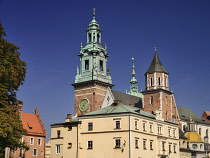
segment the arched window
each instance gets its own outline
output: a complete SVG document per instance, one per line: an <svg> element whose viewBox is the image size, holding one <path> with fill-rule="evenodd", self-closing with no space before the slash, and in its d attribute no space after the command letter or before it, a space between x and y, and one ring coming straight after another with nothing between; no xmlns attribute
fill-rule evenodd
<svg viewBox="0 0 210 158"><path fill-rule="evenodd" d="M201 145L200 143L200 149L204 148L203 147L202 143Z"/></svg>

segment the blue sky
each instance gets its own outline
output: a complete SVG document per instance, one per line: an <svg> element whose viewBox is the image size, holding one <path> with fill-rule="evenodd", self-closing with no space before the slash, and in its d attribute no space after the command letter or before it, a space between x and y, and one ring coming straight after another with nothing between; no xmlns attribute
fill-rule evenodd
<svg viewBox="0 0 210 158"><path fill-rule="evenodd" d="M36 107L38 108L50 137L50 124L64 121L67 113L73 113L74 97L74 91L71 84L74 83L76 68L79 64L79 58L77 55L80 50L80 42L86 43L86 30L88 25L92 19L92 9L96 7L96 19L102 30L102 44L107 43L109 56L108 63L111 67L111 75L115 86L113 89L118 91L125 92L129 87L129 83L131 76L132 57L135 58L136 71L140 89L145 90L144 75L152 60L154 53L154 47L157 47L158 53L163 65L169 73L169 84L175 94L176 103L179 106L190 108L197 114L200 115L205 111L209 111L210 97L209 93L210 85L209 81L210 75L210 19L210 0L169 0L104 0L99 0L95 1L89 0L32 0L28 1L22 0L0 0L0 19L4 27L7 34L6 39L20 47L21 59L27 62L27 76L24 85L20 87L18 94L18 98L24 102L23 111L33 113Z"/></svg>

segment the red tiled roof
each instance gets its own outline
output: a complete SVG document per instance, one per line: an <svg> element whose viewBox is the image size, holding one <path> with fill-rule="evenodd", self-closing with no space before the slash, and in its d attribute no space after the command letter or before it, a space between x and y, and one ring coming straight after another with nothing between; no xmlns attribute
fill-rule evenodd
<svg viewBox="0 0 210 158"><path fill-rule="evenodd" d="M22 120L23 128L26 129L28 134L37 135L45 136L45 132L41 125L41 123L40 123L38 118L36 114L22 112Z"/></svg>
<svg viewBox="0 0 210 158"><path fill-rule="evenodd" d="M209 115L210 117L210 111L204 111L208 117Z"/></svg>

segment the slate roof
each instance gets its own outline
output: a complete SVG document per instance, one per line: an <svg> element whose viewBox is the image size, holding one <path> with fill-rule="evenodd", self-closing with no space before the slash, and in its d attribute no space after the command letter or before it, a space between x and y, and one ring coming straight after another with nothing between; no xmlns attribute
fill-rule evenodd
<svg viewBox="0 0 210 158"><path fill-rule="evenodd" d="M140 110L140 108L128 106L126 105L121 104L123 103L118 103L117 105L113 104L110 106L94 111L87 113L83 115L80 116L85 116L100 115L117 114L127 113L131 113L147 117L154 118L155 120L155 115L152 114L144 111L142 110Z"/></svg>
<svg viewBox="0 0 210 158"><path fill-rule="evenodd" d="M111 91L115 99L116 100L120 101L122 104L127 105L134 105L135 107L142 108L142 101L140 97L135 96L128 94L112 90Z"/></svg>
<svg viewBox="0 0 210 158"><path fill-rule="evenodd" d="M159 72L169 74L165 68L163 66L159 58L157 52L156 54L155 52L154 57L149 68L146 73L150 73Z"/></svg>
<svg viewBox="0 0 210 158"><path fill-rule="evenodd" d="M41 123L40 123L38 118L36 114L22 112L22 122L23 128L27 130L27 134L38 135L42 136L46 136L44 129L42 128Z"/></svg>
<svg viewBox="0 0 210 158"><path fill-rule="evenodd" d="M190 109L182 107L177 106L179 116L181 120L183 120L187 121L191 118L189 117L190 115L190 111L191 113L192 119L196 122L200 123L209 124L210 124L210 122L207 121L203 119L190 110Z"/></svg>

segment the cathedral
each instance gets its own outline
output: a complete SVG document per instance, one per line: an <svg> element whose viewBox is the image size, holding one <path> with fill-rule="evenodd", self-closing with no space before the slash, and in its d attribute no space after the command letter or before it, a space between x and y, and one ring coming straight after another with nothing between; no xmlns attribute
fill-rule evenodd
<svg viewBox="0 0 210 158"><path fill-rule="evenodd" d="M93 18L86 31L87 40L85 46L80 45L80 51L78 55L80 60L80 67L78 67L76 72L75 81L72 85L74 88L74 115L68 113L64 122L51 124L51 158L66 158L70 157L75 158L103 158L107 157L112 158L169 158L182 158L193 157L200 158L208 156L209 150L208 134L210 129L210 122L206 121L192 112L188 109L177 106L173 92L169 89L169 73L162 64L156 49L154 51L154 56L149 67L145 73L145 89L139 93L135 69L134 58L132 58L133 62L131 76L129 92L124 93L113 90L113 86L110 70L107 66L107 61L109 57L106 45L102 47L101 30L99 25L96 20L94 11Z"/></svg>

